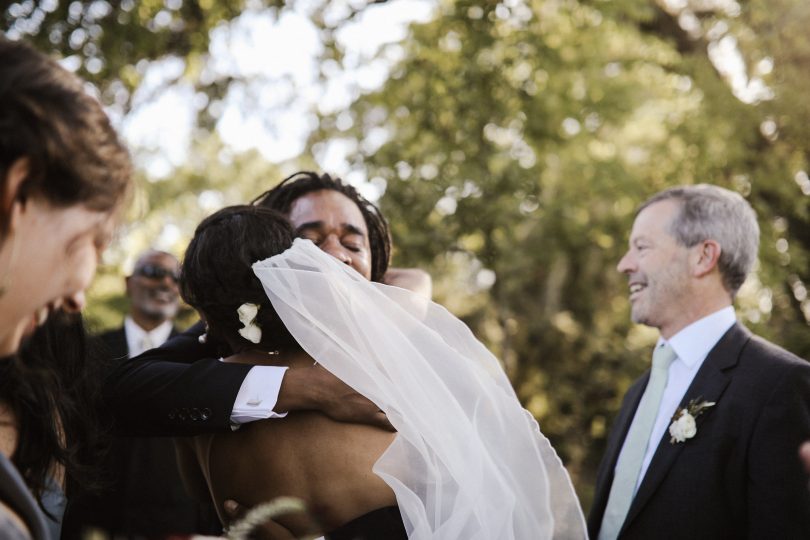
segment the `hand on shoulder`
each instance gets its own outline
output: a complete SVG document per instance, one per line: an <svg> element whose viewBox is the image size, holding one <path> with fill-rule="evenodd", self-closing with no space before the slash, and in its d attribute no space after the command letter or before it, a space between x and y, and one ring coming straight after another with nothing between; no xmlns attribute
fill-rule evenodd
<svg viewBox="0 0 810 540"><path fill-rule="evenodd" d="M432 277L425 271L418 268L389 268L383 277L382 282L385 284L403 288L422 295L428 298L432 298Z"/></svg>
<svg viewBox="0 0 810 540"><path fill-rule="evenodd" d="M310 410L318 410L334 420L344 422L368 424L392 431L393 429L385 414L372 402L354 390L321 366L315 366L289 369L284 377L284 382L275 409L279 411Z"/></svg>

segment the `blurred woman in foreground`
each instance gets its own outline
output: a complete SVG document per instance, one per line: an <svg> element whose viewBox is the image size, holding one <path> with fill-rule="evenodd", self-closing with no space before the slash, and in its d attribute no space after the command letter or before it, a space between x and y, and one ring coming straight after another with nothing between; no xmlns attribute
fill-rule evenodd
<svg viewBox="0 0 810 540"><path fill-rule="evenodd" d="M22 341L56 311L78 312L85 306L84 292L92 280L100 254L110 240L116 216L130 188L131 167L128 153L118 139L99 103L85 92L82 81L27 45L0 37L0 358L16 354ZM5 538L48 538L44 515L33 499L20 475L9 460L18 447L11 441L0 455L0 530ZM19 446L28 441L18 440Z"/></svg>

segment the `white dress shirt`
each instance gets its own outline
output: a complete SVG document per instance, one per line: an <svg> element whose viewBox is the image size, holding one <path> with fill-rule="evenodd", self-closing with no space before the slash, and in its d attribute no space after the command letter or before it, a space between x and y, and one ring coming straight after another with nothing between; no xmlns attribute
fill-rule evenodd
<svg viewBox="0 0 810 540"><path fill-rule="evenodd" d="M728 306L691 324L670 338L668 342L677 355L677 359L669 366L667 382L647 447L636 487L638 489L662 438L670 425L672 417L683 399L685 394L710 351L712 350L722 337L737 320L732 306ZM659 337L656 347L660 346L666 341ZM701 396L689 396L690 399L696 399Z"/></svg>
<svg viewBox="0 0 810 540"><path fill-rule="evenodd" d="M288 368L284 366L254 366L248 373L243 382L237 395L231 415L231 424L235 428L244 423L270 418L284 418L288 413L278 413L273 410L277 402L283 377Z"/></svg>
<svg viewBox="0 0 810 540"><path fill-rule="evenodd" d="M127 344L128 354L131 358L139 355L149 349L158 347L168 340L173 328L173 324L171 320L164 321L162 324L150 331L146 331L135 322L130 316L126 316L124 320L124 327Z"/></svg>
<svg viewBox="0 0 810 540"><path fill-rule="evenodd" d="M248 373L241 386L236 398L231 416L231 424L235 427L243 423L270 418L283 418L287 413L277 413L273 411L279 396L282 380L288 367L266 366L254 366ZM166 321L151 331L147 331L140 327L130 316L124 318L124 326L129 356L134 358L149 349L158 347L168 340L173 328L172 321Z"/></svg>

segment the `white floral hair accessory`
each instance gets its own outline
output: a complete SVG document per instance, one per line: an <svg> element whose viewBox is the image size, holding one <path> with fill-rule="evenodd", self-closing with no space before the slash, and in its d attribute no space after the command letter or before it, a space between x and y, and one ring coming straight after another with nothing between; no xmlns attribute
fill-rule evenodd
<svg viewBox="0 0 810 540"><path fill-rule="evenodd" d="M683 442L694 437L697 433L696 418L708 409L716 404L715 402L702 401L698 398L690 401L685 408L678 408L672 418L672 421L669 427L669 433L671 437L670 442L672 444Z"/></svg>
<svg viewBox="0 0 810 540"><path fill-rule="evenodd" d="M255 344L260 342L262 334L261 328L257 325L255 320L259 310L259 305L251 303L243 303L237 310L238 317L243 326L238 332L242 337Z"/></svg>

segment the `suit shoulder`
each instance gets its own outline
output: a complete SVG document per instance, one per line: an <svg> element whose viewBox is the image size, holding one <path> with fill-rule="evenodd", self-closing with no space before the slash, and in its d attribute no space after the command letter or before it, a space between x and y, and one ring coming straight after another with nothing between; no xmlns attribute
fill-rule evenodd
<svg viewBox="0 0 810 540"><path fill-rule="evenodd" d="M742 372L747 373L747 380L756 381L756 386L769 395L778 388L810 385L810 362L759 336L751 335L750 339L746 342L740 354L740 365L745 367Z"/></svg>
<svg viewBox="0 0 810 540"><path fill-rule="evenodd" d="M102 356L113 358L119 358L126 357L127 353L127 343L126 336L123 326L115 329L109 330L92 336L92 345Z"/></svg>
<svg viewBox="0 0 810 540"><path fill-rule="evenodd" d="M109 330L96 334L94 336L100 339L106 340L119 337L124 335L124 326L120 327Z"/></svg>
<svg viewBox="0 0 810 540"><path fill-rule="evenodd" d="M119 342L121 340L126 339L125 332L123 327L117 328L100 333L93 336L95 339L99 340L108 345Z"/></svg>
<svg viewBox="0 0 810 540"><path fill-rule="evenodd" d="M794 367L799 369L806 368L810 369L810 363L787 350L757 335L751 335L751 337L745 345L741 353L743 357L762 358L767 359L771 364L789 369Z"/></svg>

